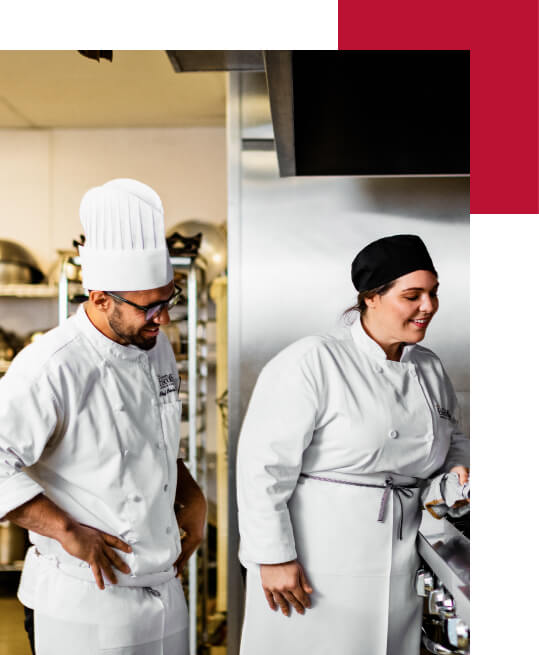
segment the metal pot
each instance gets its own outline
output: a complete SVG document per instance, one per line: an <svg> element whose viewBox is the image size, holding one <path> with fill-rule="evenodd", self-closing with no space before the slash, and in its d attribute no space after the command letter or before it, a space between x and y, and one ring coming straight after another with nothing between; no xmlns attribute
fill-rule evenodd
<svg viewBox="0 0 539 655"><path fill-rule="evenodd" d="M199 251L199 255L206 261L207 265L206 280L208 284L216 277L226 270L227 262L227 244L226 233L224 227L215 224L193 219L178 223L167 232L167 237L176 232L184 236L190 237L202 232L202 239Z"/></svg>
<svg viewBox="0 0 539 655"><path fill-rule="evenodd" d="M24 339L15 333L7 331L0 327L0 360L8 361L12 360L17 353L21 350L24 344Z"/></svg>
<svg viewBox="0 0 539 655"><path fill-rule="evenodd" d="M57 250L58 257L48 274L48 279L50 285L58 284L59 277L63 266L67 276L68 281L77 282L82 283L82 274L81 267L76 265L69 260L79 254L74 250Z"/></svg>
<svg viewBox="0 0 539 655"><path fill-rule="evenodd" d="M31 253L21 245L13 241L5 240L0 240L0 284L33 284L42 282L45 277L39 268L35 259Z"/></svg>

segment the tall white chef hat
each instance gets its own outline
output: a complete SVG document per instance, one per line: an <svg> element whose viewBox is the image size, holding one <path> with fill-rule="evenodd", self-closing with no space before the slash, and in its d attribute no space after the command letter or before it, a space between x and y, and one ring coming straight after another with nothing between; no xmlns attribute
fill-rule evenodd
<svg viewBox="0 0 539 655"><path fill-rule="evenodd" d="M163 206L157 193L147 185L132 179L114 179L101 186L90 189L83 197L80 206L80 216L86 238L84 246L79 246L83 283L85 289L111 291L131 291L155 289L166 285L174 278L165 237Z"/></svg>

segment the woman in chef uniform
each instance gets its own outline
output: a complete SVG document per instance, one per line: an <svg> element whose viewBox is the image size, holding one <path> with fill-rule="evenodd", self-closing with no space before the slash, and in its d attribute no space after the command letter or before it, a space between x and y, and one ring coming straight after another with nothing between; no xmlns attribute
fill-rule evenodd
<svg viewBox="0 0 539 655"><path fill-rule="evenodd" d="M352 280L358 294L356 322L332 334L303 338L283 350L264 367L254 389L240 435L238 455L238 495L241 561L247 568L247 591L241 655L419 655L420 644L421 602L414 589L414 576L419 564L416 541L421 516L420 494L425 480L440 470L457 472L461 483L467 481L468 439L458 430L456 397L446 372L436 354L419 345L438 307L438 276L424 243L415 235L398 235L377 240L361 250L352 263Z"/></svg>

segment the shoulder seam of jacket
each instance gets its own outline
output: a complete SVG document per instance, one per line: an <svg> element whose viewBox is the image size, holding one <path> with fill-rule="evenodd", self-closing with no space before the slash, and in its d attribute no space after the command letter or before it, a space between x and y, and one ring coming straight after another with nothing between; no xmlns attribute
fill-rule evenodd
<svg viewBox="0 0 539 655"><path fill-rule="evenodd" d="M28 377L28 383L32 386L39 383L44 375L46 375L48 367L55 358L64 350L76 341L79 340L82 335L74 333L68 341L60 345L47 355L46 359L42 361L39 367L36 371L31 371Z"/></svg>

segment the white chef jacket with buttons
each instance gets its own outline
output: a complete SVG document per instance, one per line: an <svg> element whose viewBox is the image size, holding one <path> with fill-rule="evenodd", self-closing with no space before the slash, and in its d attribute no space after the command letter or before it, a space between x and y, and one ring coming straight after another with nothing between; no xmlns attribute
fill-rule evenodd
<svg viewBox="0 0 539 655"><path fill-rule="evenodd" d="M241 655L265 655L274 652L301 654L378 655L417 655L419 648L421 607L412 585L418 559L415 543L420 519L419 488L409 497L402 497L403 510L392 492L383 522L377 520L383 489L360 487L299 477L301 473L340 481L383 485L388 474L399 484L411 484L457 464L468 465L468 439L458 430L456 396L437 355L418 345L405 345L400 362L388 361L383 350L366 334L359 319L354 324L328 335L304 338L283 350L263 368L254 389L240 435L238 450L238 498L240 537L240 558L248 569L246 609L242 639ZM285 562L298 558L314 588L313 607L303 615L284 616L269 609L261 587L257 565ZM401 515L403 522L402 539L398 538Z"/></svg>
<svg viewBox="0 0 539 655"><path fill-rule="evenodd" d="M155 346L147 351L113 342L94 327L81 306L77 314L23 350L13 362L0 384L0 517L42 492L79 522L117 536L132 546L132 553L118 552L132 571L127 575L115 570L119 583L99 592L88 564L66 553L56 540L30 532L30 540L36 547L29 550L18 594L24 604L56 618L81 621L81 612L87 621L111 628L118 619L115 598L130 604L135 597L131 587L163 589L163 598L170 596L170 582L178 586L173 565L181 550L180 536L173 508L175 498L181 410L178 394L179 382L174 356L168 340L160 333ZM181 625L164 626L157 594L144 594L137 599L140 621L131 640L161 639L166 631L184 629L188 623L181 588L172 592L174 604L183 605ZM50 574L56 568L66 575L55 577L56 583L51 586ZM104 641L116 641L110 633Z"/></svg>

